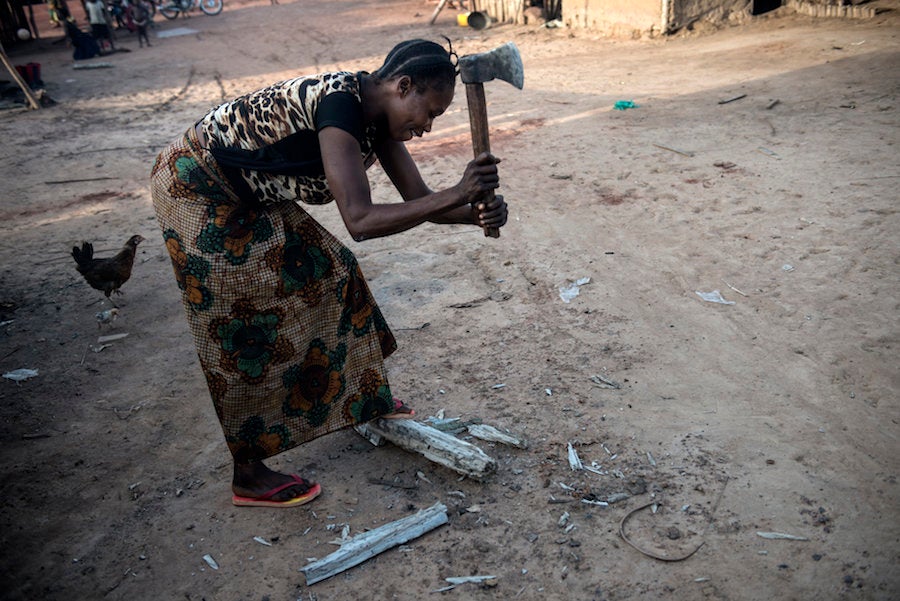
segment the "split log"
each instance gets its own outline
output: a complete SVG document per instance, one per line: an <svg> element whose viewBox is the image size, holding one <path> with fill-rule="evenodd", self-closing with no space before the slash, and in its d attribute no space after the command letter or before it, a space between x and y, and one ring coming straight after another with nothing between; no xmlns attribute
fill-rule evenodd
<svg viewBox="0 0 900 601"><path fill-rule="evenodd" d="M483 452L479 447L422 423L407 419L378 419L356 427L357 431L378 446L373 439L382 438L406 450L422 455L431 461L445 466L459 473L477 480L481 481L496 470L496 461Z"/></svg>
<svg viewBox="0 0 900 601"><path fill-rule="evenodd" d="M319 560L315 561L300 569L306 575L307 587L355 566L390 548L403 544L449 522L446 505L439 502L427 509L421 510L415 514L387 524L367 532L356 535L347 540L338 550Z"/></svg>

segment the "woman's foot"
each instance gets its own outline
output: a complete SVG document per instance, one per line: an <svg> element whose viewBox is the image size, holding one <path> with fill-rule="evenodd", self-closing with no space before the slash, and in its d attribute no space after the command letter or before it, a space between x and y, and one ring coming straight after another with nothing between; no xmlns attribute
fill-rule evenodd
<svg viewBox="0 0 900 601"><path fill-rule="evenodd" d="M393 397L394 406L394 410L392 413L381 416L385 419L412 419L415 415L415 411L396 397Z"/></svg>
<svg viewBox="0 0 900 601"><path fill-rule="evenodd" d="M317 497L322 492L319 484L308 481L296 475L288 475L273 471L260 462L251 463L234 463L233 492L233 504L240 506L291 507L307 503Z"/></svg>

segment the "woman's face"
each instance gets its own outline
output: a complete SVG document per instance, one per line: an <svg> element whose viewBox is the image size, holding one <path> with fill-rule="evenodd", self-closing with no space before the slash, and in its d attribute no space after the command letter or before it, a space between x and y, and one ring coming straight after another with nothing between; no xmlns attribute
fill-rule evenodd
<svg viewBox="0 0 900 601"><path fill-rule="evenodd" d="M396 93L387 112L387 116L389 135L393 140L404 142L416 137L420 137L426 132L430 132L435 118L444 113L452 101L454 93L452 86L442 92L430 87L419 92L406 75L395 81Z"/></svg>

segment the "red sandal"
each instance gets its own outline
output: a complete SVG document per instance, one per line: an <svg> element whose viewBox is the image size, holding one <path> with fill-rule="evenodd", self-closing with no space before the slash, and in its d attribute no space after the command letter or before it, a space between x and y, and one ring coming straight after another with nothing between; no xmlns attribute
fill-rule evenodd
<svg viewBox="0 0 900 601"><path fill-rule="evenodd" d="M384 419L412 419L415 415L415 410L408 406L402 401L396 397L393 397L394 406L394 410L392 413L381 416Z"/></svg>
<svg viewBox="0 0 900 601"><path fill-rule="evenodd" d="M320 485L304 479L295 474L291 474L292 481L276 487L270 490L258 497L245 497L234 494L232 501L234 506L265 507L277 507L282 508L299 506L307 503L318 497L322 490ZM290 499L283 501L275 501L271 498L284 490L297 485L305 486L307 490L303 493Z"/></svg>

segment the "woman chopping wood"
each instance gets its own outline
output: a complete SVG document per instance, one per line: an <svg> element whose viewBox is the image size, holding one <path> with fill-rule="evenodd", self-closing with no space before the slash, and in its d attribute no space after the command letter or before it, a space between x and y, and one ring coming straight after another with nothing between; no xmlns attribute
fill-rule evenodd
<svg viewBox="0 0 900 601"><path fill-rule="evenodd" d="M427 40L412 40L397 44L376 72L330 72L280 82L216 107L161 153L151 171L153 203L173 265L202 368L234 462L232 488L234 505L288 507L304 504L320 494L321 486L296 474L282 474L266 467L262 460L331 432L379 417L410 417L413 411L392 394L382 361L396 349L396 341L372 296L353 253L297 204L335 202L348 231L356 242L399 233L426 222L500 228L508 221L504 198L487 194L499 186L497 158L485 152L469 163L456 186L434 192L424 182L404 143L431 130L434 119L444 113L453 99L457 71L454 52ZM405 202L373 204L366 170L378 160Z"/></svg>

